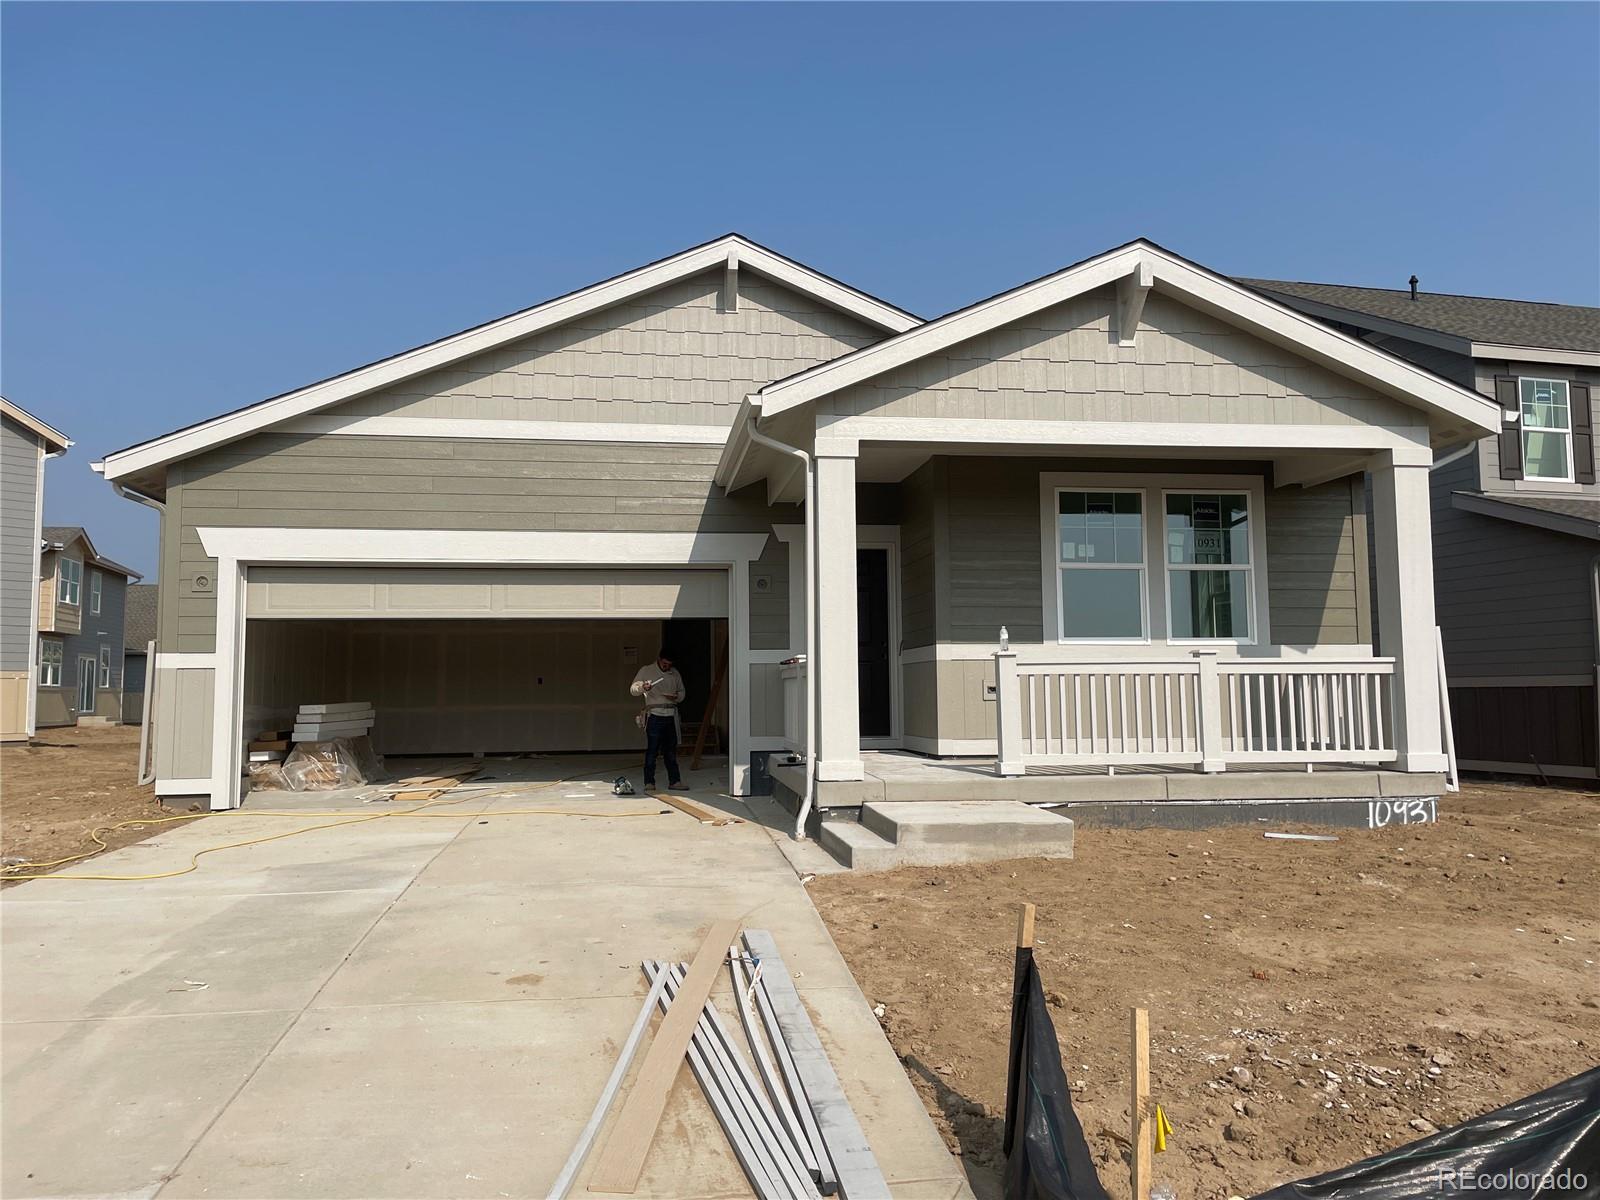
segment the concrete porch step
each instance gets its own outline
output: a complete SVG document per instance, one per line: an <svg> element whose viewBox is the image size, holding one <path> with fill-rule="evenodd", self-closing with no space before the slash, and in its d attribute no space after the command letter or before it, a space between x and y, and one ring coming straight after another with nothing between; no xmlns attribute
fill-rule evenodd
<svg viewBox="0 0 1600 1200"><path fill-rule="evenodd" d="M1074 824L1069 818L1015 801L944 801L940 802L874 802L861 806L859 823L846 820L824 820L819 841L838 861L854 869L881 870L904 865L941 865L1025 857L1070 858L1073 853Z"/></svg>

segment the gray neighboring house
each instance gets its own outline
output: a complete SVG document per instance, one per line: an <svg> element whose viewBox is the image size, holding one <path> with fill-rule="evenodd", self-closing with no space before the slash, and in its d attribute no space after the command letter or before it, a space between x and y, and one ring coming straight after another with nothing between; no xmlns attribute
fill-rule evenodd
<svg viewBox="0 0 1600 1200"><path fill-rule="evenodd" d="M1594 431L1600 399L1600 309L1537 302L1289 281L1243 280L1255 288L1354 335L1480 392L1500 407L1500 430L1433 472L1432 489L1437 614L1443 634L1456 746L1463 768L1587 778L1598 776L1596 680L1600 678L1600 485L1596 481Z"/></svg>
<svg viewBox="0 0 1600 1200"><path fill-rule="evenodd" d="M953 798L1212 800L1372 797L1374 822L1428 817L1446 765L1434 633L1428 474L1436 452L1499 429L1494 401L1145 240L1132 241L931 321L921 319L738 235L727 235L534 307L107 455L97 468L125 496L162 512L153 734L158 796L230 809L244 801L243 750L253 732L282 727L303 702L370 701L383 754L637 749L628 683L660 638L723 662L728 790L746 795L771 779L802 810L813 767L817 807L847 811L886 795L885 762L926 771L916 789ZM1374 519L1367 523L1363 473L1372 477Z"/></svg>
<svg viewBox="0 0 1600 1200"><path fill-rule="evenodd" d="M40 727L85 724L115 724L121 721L126 586L140 574L99 554L82 526L43 526L38 574L38 674L36 700L37 723Z"/></svg>
<svg viewBox="0 0 1600 1200"><path fill-rule="evenodd" d="M27 740L37 729L35 708L38 664L38 611L44 471L46 460L62 455L73 444L67 437L8 400L0 396L0 741Z"/></svg>
<svg viewBox="0 0 1600 1200"><path fill-rule="evenodd" d="M130 583L126 589L125 607L121 721L125 724L139 724L143 721L149 663L149 645L157 635L158 585L151 583Z"/></svg>

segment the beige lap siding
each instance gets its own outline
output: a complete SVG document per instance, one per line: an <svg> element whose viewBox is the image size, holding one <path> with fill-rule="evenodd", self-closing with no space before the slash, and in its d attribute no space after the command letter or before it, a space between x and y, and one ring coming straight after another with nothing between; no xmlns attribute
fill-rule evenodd
<svg viewBox="0 0 1600 1200"><path fill-rule="evenodd" d="M774 521L793 520L793 512L768 509L757 489L729 498L711 482L720 447L630 443L516 442L383 437L291 435L265 433L172 467L163 535L161 636L163 647L190 653L215 649L215 561L206 555L196 529L208 526L316 528L405 528L445 530L768 532ZM762 600L766 620L787 624L786 584Z"/></svg>
<svg viewBox="0 0 1600 1200"><path fill-rule="evenodd" d="M1121 346L1110 332L1116 290L1106 287L819 400L820 414L900 417L1075 421L1414 426L1421 422L1416 411L1159 293L1148 297L1134 347Z"/></svg>

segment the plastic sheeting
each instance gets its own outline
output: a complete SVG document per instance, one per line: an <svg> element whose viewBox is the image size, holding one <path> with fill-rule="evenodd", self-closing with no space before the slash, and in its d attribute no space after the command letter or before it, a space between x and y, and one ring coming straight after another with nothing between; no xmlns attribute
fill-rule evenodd
<svg viewBox="0 0 1600 1200"><path fill-rule="evenodd" d="M1599 1066L1538 1093L1384 1155L1370 1158L1339 1170L1281 1186L1259 1195L1256 1200L1408 1200L1414 1197L1470 1196L1482 1200L1595 1200L1600 1197L1600 1070Z"/></svg>
<svg viewBox="0 0 1600 1200"><path fill-rule="evenodd" d="M382 759L375 753L367 736L297 744L281 766L282 785L295 792L333 790L364 785L384 778Z"/></svg>
<svg viewBox="0 0 1600 1200"><path fill-rule="evenodd" d="M1005 1200L1109 1200L1095 1170L1081 1126L1073 1110L1067 1078L1062 1067L1058 1040L1031 950L1019 949L1013 990L1011 1056L1007 1098L1004 1192Z"/></svg>

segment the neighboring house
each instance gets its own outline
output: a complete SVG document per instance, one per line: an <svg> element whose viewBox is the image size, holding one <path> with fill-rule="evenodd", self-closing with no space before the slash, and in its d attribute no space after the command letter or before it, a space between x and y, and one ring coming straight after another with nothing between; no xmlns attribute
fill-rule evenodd
<svg viewBox="0 0 1600 1200"><path fill-rule="evenodd" d="M66 436L0 396L0 741L26 740L36 731L35 697L37 667L38 587L45 460L62 455L73 444Z"/></svg>
<svg viewBox="0 0 1600 1200"><path fill-rule="evenodd" d="M98 554L84 529L76 526L44 526L38 577L38 670L36 704L38 726L114 723L121 721L125 593L129 579L139 579L138 573Z"/></svg>
<svg viewBox="0 0 1600 1200"><path fill-rule="evenodd" d="M1098 791L1201 796L1438 796L1444 765L1428 513L1433 452L1499 429L1494 402L1145 241L1135 241L933 321L922 320L734 234L482 326L108 455L97 468L127 496L163 510L154 729L158 794L239 804L245 740L308 702L371 701L383 753L636 748L628 680L684 624L727 634L728 787L746 795L774 761L811 749L823 806L860 803L874 749L984 758L951 777L987 796L1039 767L1086 766ZM1374 655L1362 472L1373 476L1376 592L1383 638ZM1380 765L1384 771L1306 773L1317 762ZM1152 770L1106 778L1116 764ZM807 621L808 574L818 601Z"/></svg>
<svg viewBox="0 0 1600 1200"><path fill-rule="evenodd" d="M1582 778L1598 774L1596 682L1600 674L1600 485L1596 484L1594 434L1600 399L1600 308L1311 283L1246 280L1282 301L1475 390L1496 402L1502 420L1497 434L1440 466L1431 477L1437 613L1443 636L1457 751L1464 768Z"/></svg>
<svg viewBox="0 0 1600 1200"><path fill-rule="evenodd" d="M148 647L156 637L157 625L158 584L130 583L126 588L125 607L121 721L125 724L139 724L143 721L148 673Z"/></svg>

